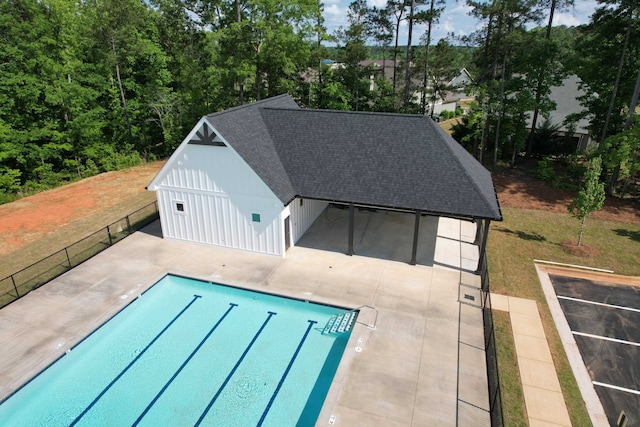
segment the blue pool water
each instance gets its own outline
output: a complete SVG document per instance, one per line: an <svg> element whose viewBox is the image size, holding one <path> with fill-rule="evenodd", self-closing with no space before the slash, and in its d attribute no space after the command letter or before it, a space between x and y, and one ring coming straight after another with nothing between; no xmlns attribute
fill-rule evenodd
<svg viewBox="0 0 640 427"><path fill-rule="evenodd" d="M164 278L63 357L0 405L0 419L3 425L20 426L103 426L144 425L275 426L314 425L349 337L349 333L321 333L329 318L345 311L339 308L316 304L169 275Z"/></svg>

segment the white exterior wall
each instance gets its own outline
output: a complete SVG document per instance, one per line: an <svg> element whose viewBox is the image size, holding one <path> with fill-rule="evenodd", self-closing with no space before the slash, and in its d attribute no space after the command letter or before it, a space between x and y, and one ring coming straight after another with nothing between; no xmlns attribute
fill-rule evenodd
<svg viewBox="0 0 640 427"><path fill-rule="evenodd" d="M222 147L187 144L177 157L171 159L171 167L157 184L156 194L158 198L162 229L164 237L282 256L284 255L284 233L281 215L284 208L281 202L247 164L230 147ZM251 216L255 213L260 215L260 222L254 222ZM176 203L182 203L185 211L179 212L176 208Z"/></svg>
<svg viewBox="0 0 640 427"><path fill-rule="evenodd" d="M457 102L449 102L445 103L439 102L441 103L436 103L433 108L434 117L438 115L444 111L455 111L457 106Z"/></svg>
<svg viewBox="0 0 640 427"><path fill-rule="evenodd" d="M291 230L291 235L292 245L296 243L303 235L318 217L326 208L328 206L328 202L307 199L303 199L302 206L300 198L296 198L288 205L290 218Z"/></svg>

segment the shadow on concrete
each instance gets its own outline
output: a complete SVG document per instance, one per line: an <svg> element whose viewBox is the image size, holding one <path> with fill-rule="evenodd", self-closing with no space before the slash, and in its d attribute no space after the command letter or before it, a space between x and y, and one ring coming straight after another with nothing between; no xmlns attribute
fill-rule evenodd
<svg viewBox="0 0 640 427"><path fill-rule="evenodd" d="M380 210L361 210L356 208L354 224L354 255L404 262L411 261L414 230L415 214ZM346 254L348 250L349 228L348 210L329 206L318 218L296 245L304 247ZM421 216L418 246L416 257L416 263L422 265L433 266L439 217L431 216Z"/></svg>
<svg viewBox="0 0 640 427"><path fill-rule="evenodd" d="M160 222L159 218L151 223L139 230L139 232L149 235L161 238L163 238L163 236Z"/></svg>

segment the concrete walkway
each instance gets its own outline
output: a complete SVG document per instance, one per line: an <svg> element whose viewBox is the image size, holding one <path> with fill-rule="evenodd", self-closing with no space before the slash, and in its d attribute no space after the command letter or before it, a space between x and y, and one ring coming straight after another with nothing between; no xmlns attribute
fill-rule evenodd
<svg viewBox="0 0 640 427"><path fill-rule="evenodd" d="M493 309L509 312L526 409L530 426L572 426L566 406L541 320L535 301L501 295L492 294L491 299Z"/></svg>

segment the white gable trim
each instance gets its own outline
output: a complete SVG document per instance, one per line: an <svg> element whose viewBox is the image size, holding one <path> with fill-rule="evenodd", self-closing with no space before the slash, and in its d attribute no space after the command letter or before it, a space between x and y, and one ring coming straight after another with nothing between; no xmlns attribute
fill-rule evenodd
<svg viewBox="0 0 640 427"><path fill-rule="evenodd" d="M211 146L210 149L228 149L234 153L248 168L255 178L260 181L275 199L279 200L277 196L262 179L244 159L207 119L204 115L194 127L170 157L165 164L147 187L146 190L157 191L161 186L161 184L169 172L175 167L177 162L181 159L190 142L205 123L216 136L214 140L223 142L225 147L219 147Z"/></svg>
<svg viewBox="0 0 640 427"><path fill-rule="evenodd" d="M147 186L147 190L155 191L159 189L159 185L164 179L169 171L175 166L176 160L182 156L183 152L191 139L193 139L196 134L205 122L219 137L219 134L204 115L193 128L174 152L154 178L151 183ZM225 145L227 145L225 140Z"/></svg>

